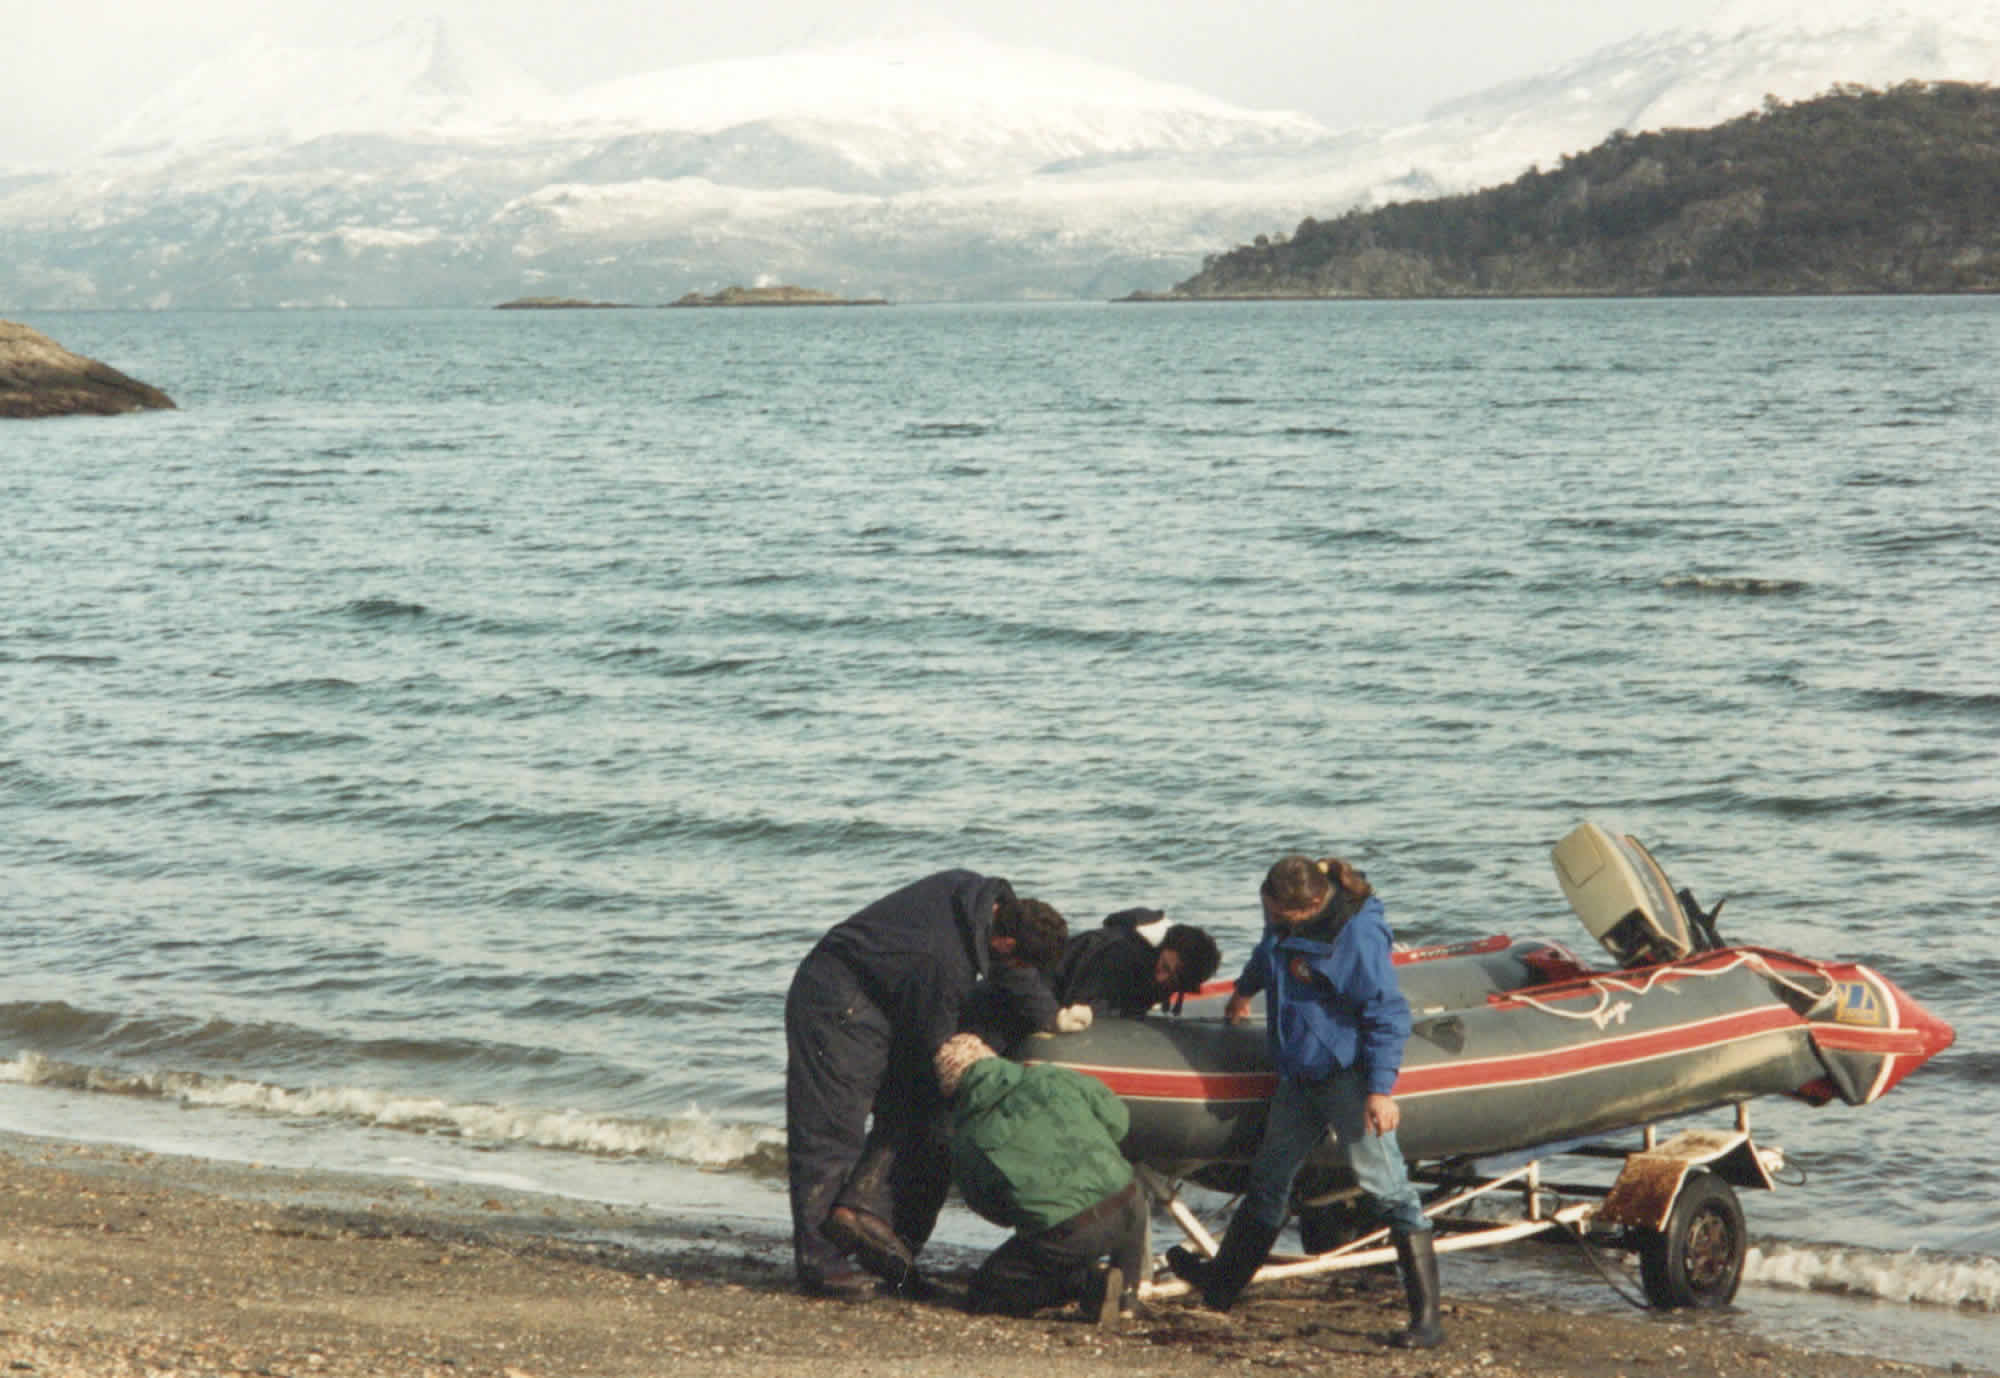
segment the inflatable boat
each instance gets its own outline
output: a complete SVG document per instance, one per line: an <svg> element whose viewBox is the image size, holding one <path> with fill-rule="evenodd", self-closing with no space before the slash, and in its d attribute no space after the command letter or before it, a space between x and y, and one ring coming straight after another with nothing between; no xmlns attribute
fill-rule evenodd
<svg viewBox="0 0 2000 1378"><path fill-rule="evenodd" d="M1559 944L1494 937L1395 955L1399 981L1412 1010L1413 1028L1394 1093L1401 1109L1400 1145L1415 1165L1433 1164L1432 1180L1449 1180L1477 1159L1526 1153L1637 1129L1646 1131L1645 1151L1658 1152L1650 1127L1658 1122L1773 1095L1856 1106L1876 1100L1953 1042L1953 1030L1881 974L1864 965L1721 942L1714 913L1672 884L1640 842L1585 822L1554 846L1552 857L1562 889L1584 926L1616 960L1615 968L1592 969ZM1188 1001L1181 1016L1101 1020L1082 1033L1036 1037L1020 1054L1025 1060L1063 1064L1101 1080L1125 1101L1133 1117L1128 1149L1161 1180L1189 1179L1223 1190L1236 1190L1257 1144L1273 1081L1261 1015L1233 1025L1220 1017L1229 985L1219 982ZM1656 1191L1628 1222L1663 1231L1686 1176L1727 1159L1721 1175L1739 1185L1770 1186L1768 1163L1748 1142L1746 1117L1735 1134L1684 1141L1663 1197ZM1715 1293L1682 1287L1668 1291L1679 1304L1710 1304ZM1314 1162L1338 1176L1340 1147L1330 1137ZM1731 1248L1741 1269L1740 1212Z"/></svg>

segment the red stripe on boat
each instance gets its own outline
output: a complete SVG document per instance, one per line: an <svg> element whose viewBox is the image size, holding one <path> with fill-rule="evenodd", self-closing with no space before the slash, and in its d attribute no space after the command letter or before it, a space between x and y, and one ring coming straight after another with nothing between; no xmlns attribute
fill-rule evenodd
<svg viewBox="0 0 2000 1378"><path fill-rule="evenodd" d="M1511 938L1505 935L1493 935L1488 938L1393 951L1391 959L1394 965L1404 965L1460 956L1483 955L1506 950L1513 944Z"/></svg>
<svg viewBox="0 0 2000 1378"><path fill-rule="evenodd" d="M1920 1054L1928 1056L1930 1051L1925 1035L1918 1029L1878 1029L1830 1024L1814 1024L1811 1029L1815 1043L1828 1050L1886 1055L1901 1054Z"/></svg>
<svg viewBox="0 0 2000 1378"><path fill-rule="evenodd" d="M1806 1027L1805 1022L1786 1006L1776 1004L1656 1030L1604 1036L1583 1044L1503 1057L1458 1060L1447 1064L1405 1069L1394 1088L1396 1095L1420 1095L1555 1078L1705 1050L1767 1034Z"/></svg>
<svg viewBox="0 0 2000 1378"><path fill-rule="evenodd" d="M1123 1098L1193 1102L1261 1102L1269 1099L1276 1086L1276 1075L1270 1072L1206 1073L1189 1070L1154 1070L1067 1063L1072 1069L1093 1076Z"/></svg>

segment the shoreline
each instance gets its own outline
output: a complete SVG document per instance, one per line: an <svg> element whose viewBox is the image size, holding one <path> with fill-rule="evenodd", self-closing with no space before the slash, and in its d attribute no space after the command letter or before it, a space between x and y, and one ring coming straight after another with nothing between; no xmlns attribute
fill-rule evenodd
<svg viewBox="0 0 2000 1378"><path fill-rule="evenodd" d="M426 1378L641 1378L699 1364L705 1378L810 1372L817 1378L960 1372L991 1378L1078 1378L1109 1373L1195 1377L1259 1370L1395 1378L1472 1373L1494 1378L1598 1378L1810 1373L1826 1378L1973 1372L1771 1343L1710 1314L1588 1315L1454 1293L1446 1276L1446 1347L1425 1353L1385 1349L1377 1338L1402 1322L1400 1287L1387 1275L1262 1286L1226 1317L1176 1297L1151 1301L1139 1320L1103 1330L1060 1311L1023 1321L961 1312L964 1269L940 1273L936 1298L848 1303L804 1298L790 1284L789 1243L726 1223L676 1221L653 1212L481 1187L225 1164L104 1146L0 1133L0 1363L37 1378L137 1378L141 1375L422 1375Z"/></svg>

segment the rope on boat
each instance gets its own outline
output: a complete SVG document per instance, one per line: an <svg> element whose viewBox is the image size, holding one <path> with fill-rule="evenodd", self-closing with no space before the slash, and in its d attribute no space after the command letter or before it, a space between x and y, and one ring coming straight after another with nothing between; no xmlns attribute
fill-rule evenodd
<svg viewBox="0 0 2000 1378"><path fill-rule="evenodd" d="M1717 978L1745 965L1768 980L1815 1004L1825 1000L1839 985L1820 963L1805 958L1827 983L1825 989L1815 990L1775 970L1760 953L1739 949L1725 965L1665 964L1651 970L1642 982L1635 983L1613 976L1600 974L1586 978L1586 984L1598 992L1599 1000L1593 1009L1581 1011L1559 1009L1531 995L1515 991L1506 996L1539 1011L1559 1018L1591 1021L1601 1029L1623 1015L1612 1006L1614 992L1643 997L1670 974L1679 977Z"/></svg>

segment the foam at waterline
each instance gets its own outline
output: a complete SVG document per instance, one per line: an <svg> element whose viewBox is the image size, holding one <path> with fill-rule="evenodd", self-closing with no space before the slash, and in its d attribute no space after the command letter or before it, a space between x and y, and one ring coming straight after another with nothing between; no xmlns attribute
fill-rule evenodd
<svg viewBox="0 0 2000 1378"><path fill-rule="evenodd" d="M1956 1256L1918 1251L1894 1252L1790 1242L1770 1242L1749 1247L1745 1261L1744 1280L1758 1285L1862 1296L1891 1301L1992 1312L2000 1309L2000 1259L1980 1256Z"/></svg>
<svg viewBox="0 0 2000 1378"><path fill-rule="evenodd" d="M477 1142L518 1144L599 1155L654 1157L710 1170L777 1174L784 1170L783 1130L767 1125L726 1122L692 1104L678 1116L658 1120L492 1103L464 1103L357 1087L288 1088L260 1082L179 1071L134 1072L55 1060L33 1051L0 1062L0 1082L175 1101L182 1105L338 1121L427 1134L445 1134Z"/></svg>

